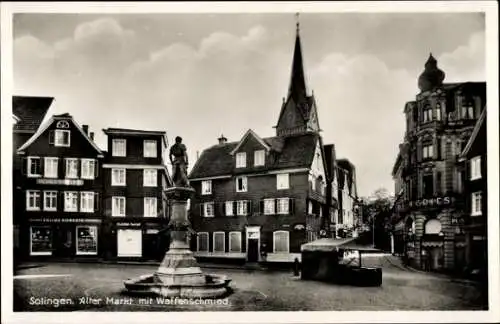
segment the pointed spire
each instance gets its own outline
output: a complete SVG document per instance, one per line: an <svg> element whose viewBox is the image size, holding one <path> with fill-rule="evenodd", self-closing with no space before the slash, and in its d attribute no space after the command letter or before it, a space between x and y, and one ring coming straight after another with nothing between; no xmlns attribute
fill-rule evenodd
<svg viewBox="0 0 500 324"><path fill-rule="evenodd" d="M301 48L300 31L299 15L297 12L296 17L297 20L296 25L296 38L292 66L291 76L288 94L288 97L292 97L296 103L304 100L307 96L307 92L303 62L302 52Z"/></svg>

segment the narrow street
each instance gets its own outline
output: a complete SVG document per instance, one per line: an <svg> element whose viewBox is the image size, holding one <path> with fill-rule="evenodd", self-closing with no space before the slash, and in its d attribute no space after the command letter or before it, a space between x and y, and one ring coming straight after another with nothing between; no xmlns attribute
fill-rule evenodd
<svg viewBox="0 0 500 324"><path fill-rule="evenodd" d="M161 305L156 301L145 304L139 304L137 296L131 299L129 304L117 305L113 302L130 297L123 294L123 280L155 271L156 267L141 265L48 263L38 267L20 270L14 276L15 311L53 311L57 310L78 311L250 311L346 310L477 310L485 309L479 287L471 283L454 281L444 276L417 272L402 267L396 257L385 255L363 257L363 266L381 266L383 270L383 283L381 287L360 287L342 286L312 281L302 281L290 272L280 271L276 272L251 270L202 268L205 273L225 274L232 278L231 285L233 292L224 303L217 305ZM47 302L44 298L70 298L70 304L55 306ZM90 297L101 302L80 304L81 297Z"/></svg>

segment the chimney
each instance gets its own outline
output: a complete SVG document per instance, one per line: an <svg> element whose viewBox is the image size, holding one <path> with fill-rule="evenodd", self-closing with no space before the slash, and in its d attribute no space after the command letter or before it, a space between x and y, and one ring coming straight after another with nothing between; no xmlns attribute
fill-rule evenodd
<svg viewBox="0 0 500 324"><path fill-rule="evenodd" d="M88 128L89 130L88 125L82 125L82 128L85 134L88 135Z"/></svg>
<svg viewBox="0 0 500 324"><path fill-rule="evenodd" d="M219 145L224 144L228 143L227 142L227 138L223 137L225 136L223 135L222 134L220 138L218 138Z"/></svg>
<svg viewBox="0 0 500 324"><path fill-rule="evenodd" d="M89 135L91 140L93 141L94 139L94 132L90 132L90 134Z"/></svg>

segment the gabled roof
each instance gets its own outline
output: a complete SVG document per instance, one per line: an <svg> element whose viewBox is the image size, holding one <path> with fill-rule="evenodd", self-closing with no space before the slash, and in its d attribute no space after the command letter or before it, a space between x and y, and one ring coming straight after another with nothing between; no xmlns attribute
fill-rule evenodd
<svg viewBox="0 0 500 324"><path fill-rule="evenodd" d="M237 146L240 142L232 142L224 144L215 145L204 150L195 164L189 176L190 179L220 176L241 173L246 174L274 170L296 168L310 168L313 160L317 142L319 137L316 133L309 133L284 137L275 137L263 138L264 142L271 147L270 153L266 158L266 167L254 168L252 164L245 168L234 169L234 156L230 154Z"/></svg>
<svg viewBox="0 0 500 324"><path fill-rule="evenodd" d="M486 116L486 107L485 107L482 112L475 125L472 133L464 149L460 154L460 158L466 158L470 150L478 135L480 130L483 126L485 122Z"/></svg>
<svg viewBox="0 0 500 324"><path fill-rule="evenodd" d="M18 119L17 123L13 126L14 131L29 131L34 132L38 129L54 99L53 97L18 96L13 96L12 103L13 115Z"/></svg>
<svg viewBox="0 0 500 324"><path fill-rule="evenodd" d="M247 138L248 136L252 136L268 151L272 148L261 138L252 130L250 128L244 135L240 141L236 146L231 152L230 154L235 154Z"/></svg>
<svg viewBox="0 0 500 324"><path fill-rule="evenodd" d="M91 145L97 152L100 156L104 156L102 151L88 135L84 132L82 128L73 118L70 114L66 113L58 115L53 115L48 121L38 128L35 134L22 145L17 151L19 154L27 148L51 126L55 121L62 120L67 120L72 122L77 130L79 130L82 135Z"/></svg>

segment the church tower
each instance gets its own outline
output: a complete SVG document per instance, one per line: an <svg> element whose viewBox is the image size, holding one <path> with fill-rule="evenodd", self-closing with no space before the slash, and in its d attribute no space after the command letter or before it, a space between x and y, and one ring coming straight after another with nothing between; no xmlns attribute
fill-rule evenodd
<svg viewBox="0 0 500 324"><path fill-rule="evenodd" d="M315 100L313 94L309 95L307 89L304 70L300 36L300 27L299 22L297 22L295 46L292 63L290 83L287 96L282 105L276 128L277 136L283 136L308 133L313 132L318 133L320 130L318 121L318 117Z"/></svg>

